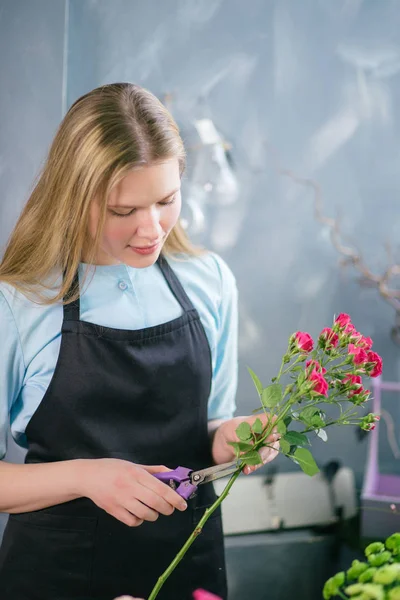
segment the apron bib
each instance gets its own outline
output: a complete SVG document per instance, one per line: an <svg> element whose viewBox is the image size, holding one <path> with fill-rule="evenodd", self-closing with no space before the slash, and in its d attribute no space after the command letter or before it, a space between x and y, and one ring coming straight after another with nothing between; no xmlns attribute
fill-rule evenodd
<svg viewBox="0 0 400 600"><path fill-rule="evenodd" d="M158 263L171 291L183 309L183 315L169 322L140 330L125 330L105 327L81 321L79 300L64 307L60 352L53 377L42 401L26 427L28 450L25 463L38 463L83 458L117 458L148 465L163 464L171 468L183 465L197 470L212 465L211 447L207 429L207 413L212 374L210 347L198 314L166 259L160 256ZM33 512L10 515L0 551L0 587L2 600L111 600L123 594L147 598L157 580L191 533L205 510L217 498L211 483L200 487L197 496L188 502L188 509L182 513L176 510L171 516L160 516L156 522L145 522L139 527L128 527L98 507L87 497ZM164 585L158 596L159 600L191 600L193 590L200 587L227 598L221 511L216 511L180 564Z"/></svg>

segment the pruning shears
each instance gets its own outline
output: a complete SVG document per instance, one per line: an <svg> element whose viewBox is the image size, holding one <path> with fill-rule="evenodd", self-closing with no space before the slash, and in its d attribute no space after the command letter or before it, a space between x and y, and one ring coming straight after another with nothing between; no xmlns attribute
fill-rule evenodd
<svg viewBox="0 0 400 600"><path fill-rule="evenodd" d="M211 482L234 473L238 468L237 460L232 462L226 463L195 471L185 467L180 466L171 471L158 473L154 474L155 477L168 485L177 492L180 496L186 500L193 498L196 495L198 486L207 483Z"/></svg>

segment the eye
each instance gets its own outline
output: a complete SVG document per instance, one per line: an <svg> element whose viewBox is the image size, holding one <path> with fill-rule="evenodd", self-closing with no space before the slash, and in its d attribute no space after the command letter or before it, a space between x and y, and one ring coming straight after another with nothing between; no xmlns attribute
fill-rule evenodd
<svg viewBox="0 0 400 600"><path fill-rule="evenodd" d="M127 213L119 213L114 211L110 209L110 213L114 216L121 217L127 217L133 214L136 210L136 208L134 208Z"/></svg>
<svg viewBox="0 0 400 600"><path fill-rule="evenodd" d="M176 198L176 195L174 195L170 200L163 202L159 202L158 204L162 206L165 206L170 205L174 203Z"/></svg>

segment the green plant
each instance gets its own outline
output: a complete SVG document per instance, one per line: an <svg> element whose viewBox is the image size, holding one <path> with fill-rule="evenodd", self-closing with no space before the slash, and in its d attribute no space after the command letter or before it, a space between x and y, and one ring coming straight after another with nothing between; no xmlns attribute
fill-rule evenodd
<svg viewBox="0 0 400 600"><path fill-rule="evenodd" d="M227 496L232 486L246 465L255 465L263 463L259 451L263 446L270 446L269 440L272 432L277 431L280 435L280 452L298 465L307 474L312 476L320 471L310 450L312 433L324 441L328 439L326 429L334 425L359 425L363 430L371 431L380 417L371 413L358 416L359 408L364 407L371 393L363 387L362 376L376 377L382 372L382 359L371 349L373 341L357 331L348 315L340 314L334 321L333 326L322 330L315 345L309 333L297 332L290 337L287 350L282 359L278 374L266 388L258 377L250 368L249 371L260 399L260 407L253 412L265 412L268 416L266 425L257 417L252 424L243 421L236 430L237 441L231 442L236 455L237 469L230 479L221 495L211 507L206 510L195 530L158 580L148 600L154 600L165 581L183 558L189 548L200 534L207 520ZM327 409L336 411L335 416L328 416ZM283 384L283 377L288 381Z"/></svg>
<svg viewBox="0 0 400 600"><path fill-rule="evenodd" d="M400 600L400 533L395 533L386 539L385 543L379 542L374 542L368 545L365 550L366 562L354 560L351 566L346 572L341 571L326 581L323 591L323 600L329 600L336 597L355 600Z"/></svg>

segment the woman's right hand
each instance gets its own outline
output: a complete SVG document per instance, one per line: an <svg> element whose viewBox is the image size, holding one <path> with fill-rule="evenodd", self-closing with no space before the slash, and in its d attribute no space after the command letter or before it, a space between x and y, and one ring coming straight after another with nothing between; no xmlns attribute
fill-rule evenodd
<svg viewBox="0 0 400 600"><path fill-rule="evenodd" d="M153 474L171 470L164 466L148 466L132 463L125 460L109 458L101 459L81 459L80 484L82 496L90 498L95 504L122 522L131 527L139 526L145 521L156 521L160 514L171 515L175 508L182 511L187 508L186 502L169 486L155 478Z"/></svg>

